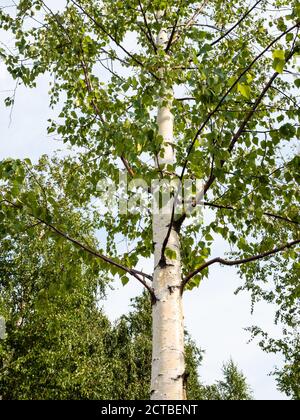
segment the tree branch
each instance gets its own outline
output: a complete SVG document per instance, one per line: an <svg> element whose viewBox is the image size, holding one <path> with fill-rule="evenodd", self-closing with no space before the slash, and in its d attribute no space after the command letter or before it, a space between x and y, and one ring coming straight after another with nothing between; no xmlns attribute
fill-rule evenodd
<svg viewBox="0 0 300 420"><path fill-rule="evenodd" d="M256 111L258 107L264 98L269 89L271 88L273 83L279 75L279 73L275 72L270 79L257 99L251 111L249 112L239 128L233 137L229 146L228 151L231 154L237 142L241 136L244 132L245 128L246 127ZM204 188L204 194L206 194L210 187L213 183L216 177L213 173L209 179ZM292 51L291 51L286 60L286 63L293 57L296 52L296 48ZM221 167L223 167L226 161L221 161Z"/></svg>
<svg viewBox="0 0 300 420"><path fill-rule="evenodd" d="M228 151L231 154L237 142L241 135L245 132L245 128L248 124L251 119L262 101L265 95L272 86L272 85L275 80L279 75L276 71L272 76L255 102L252 109L249 112L239 128L233 137L229 146ZM212 170L210 176L204 187L204 197L211 186L215 182L216 176ZM177 222L180 226L183 223L187 215L184 213ZM296 52L296 47L289 55L286 60L287 63L293 56ZM210 120L210 116L209 116L205 123L201 127L197 134L201 132ZM220 102L216 109L210 114L212 116L216 112L217 112L220 105ZM198 136L197 136L194 141L190 150L190 154L196 141ZM187 159L184 168L183 166L182 177L187 165ZM225 165L226 161L221 161L221 168ZM300 25L299 23L293 28Z"/></svg>
<svg viewBox="0 0 300 420"><path fill-rule="evenodd" d="M260 95L257 99L252 109L248 114L235 134L232 139L230 145L227 152L231 153L234 149L235 145L240 137L244 132L245 127L246 127L253 116L256 110L260 104L264 97L267 92L276 78L278 77L279 73L275 72L265 87ZM216 178L216 176L212 171L211 175L204 188L204 194L206 194L209 189L214 182ZM221 163L221 167L225 166L226 161L222 161Z"/></svg>
<svg viewBox="0 0 300 420"><path fill-rule="evenodd" d="M300 226L300 224L298 221L290 219L290 218L272 213L268 212L264 212L263 215L280 220L284 221L288 223L294 224L298 226ZM238 211L238 209L237 209L232 206L221 205L214 203L206 202L205 200L204 205L205 206L220 209L236 211Z"/></svg>
<svg viewBox="0 0 300 420"><path fill-rule="evenodd" d="M271 88L274 90L275 90L291 102L293 103L296 108L300 109L300 105L291 97L289 96L284 92L280 89L276 87L272 86Z"/></svg>
<svg viewBox="0 0 300 420"><path fill-rule="evenodd" d="M246 18L257 6L263 0L259 0L239 19L239 21L221 36L217 39L211 43L211 46L214 46L221 41L226 37L240 25Z"/></svg>
<svg viewBox="0 0 300 420"><path fill-rule="evenodd" d="M174 98L174 100L179 101L196 101L196 98L192 97L183 97L181 98Z"/></svg>
<svg viewBox="0 0 300 420"><path fill-rule="evenodd" d="M94 94L93 88L90 79L87 65L85 60L84 53L83 49L81 44L81 51L82 57L80 57L80 63L84 73L85 83L89 94ZM69 33L66 29L61 23L57 17L49 7L42 1L44 8L48 10L57 23L66 35L71 42L72 39ZM99 118L103 125L107 125L107 124L102 115L96 102L94 98L92 101L92 105L96 114ZM134 172L131 168L129 162L121 155L121 159L124 165L131 177L134 177ZM102 49L106 54L110 55L109 52ZM123 60L116 58L124 64Z"/></svg>
<svg viewBox="0 0 300 420"><path fill-rule="evenodd" d="M294 241L281 246L274 249L270 251L250 257L243 259L229 261L221 258L216 258L206 262L197 269L192 272L186 276L182 283L182 292L185 287L192 278L201 272L205 269L214 264L218 263L222 265L229 266L243 265L244 264L260 260L272 256L285 250L293 247L300 243L300 239Z"/></svg>
<svg viewBox="0 0 300 420"><path fill-rule="evenodd" d="M84 53L81 47L83 57L80 61L82 68L84 72L86 86L89 93L94 95L94 91L91 83L87 67L84 56ZM99 118L103 125L107 126L107 124L103 117L95 100L96 99L92 99L92 105L96 114ZM136 176L130 165L127 159L123 156L120 157L126 169L130 175L132 177Z"/></svg>
<svg viewBox="0 0 300 420"><path fill-rule="evenodd" d="M121 43L117 41L115 37L108 32L103 25L99 22L88 12L80 5L74 0L70 0L77 8L81 10L84 15L88 17L95 25L97 27L112 41L129 57L137 64L142 68L145 69L145 65L137 58L124 47ZM160 78L148 69L146 69L156 80L160 81Z"/></svg>
<svg viewBox="0 0 300 420"><path fill-rule="evenodd" d="M299 22L293 26L282 33L267 46L248 66L244 69L240 75L232 85L226 92L217 105L208 115L204 122L200 127L195 136L188 149L186 158L183 166L182 175L182 180L184 175L188 162L189 157L191 153L198 138L211 119L214 115L220 108L226 99L229 95L234 89L242 78L270 48L283 37L292 31L296 28L300 26Z"/></svg>
<svg viewBox="0 0 300 420"><path fill-rule="evenodd" d="M47 227L59 236L79 247L91 255L98 258L107 263L117 268L122 270L137 279L150 293L153 298L154 294L152 287L147 283L146 278L152 281L152 276L137 270L127 267L120 263L92 249L86 245L75 239L71 237L66 233L57 228L53 224L46 221L30 213L27 214L36 220L41 224ZM20 210L22 207L6 199L2 199L1 203L5 202L14 208Z"/></svg>
<svg viewBox="0 0 300 420"><path fill-rule="evenodd" d="M176 19L174 24L172 28L172 30L168 43L166 47L165 51L167 54L171 47L175 36L178 23L180 16L181 5L182 1L179 6L176 15Z"/></svg>
<svg viewBox="0 0 300 420"><path fill-rule="evenodd" d="M135 172L134 171L131 167L127 159L123 156L121 156L121 159L125 167L129 174L132 178L135 176Z"/></svg>
<svg viewBox="0 0 300 420"><path fill-rule="evenodd" d="M143 18L145 26L146 26L147 32L145 33L149 41L153 48L155 53L157 53L157 47L155 42L150 28L147 19L146 14L142 5L141 1L139 0L139 5Z"/></svg>
<svg viewBox="0 0 300 420"><path fill-rule="evenodd" d="M182 32L188 28L193 25L199 15L205 6L208 0L204 0L203 2L198 8L190 19L185 23L179 26L182 27L184 29L180 32ZM172 33L168 43L168 45L166 49L166 52L168 52L172 45L180 38L180 34L179 33L177 37L175 37L176 33L176 29L178 28L179 15L181 6L180 6L177 13L178 17L172 29Z"/></svg>

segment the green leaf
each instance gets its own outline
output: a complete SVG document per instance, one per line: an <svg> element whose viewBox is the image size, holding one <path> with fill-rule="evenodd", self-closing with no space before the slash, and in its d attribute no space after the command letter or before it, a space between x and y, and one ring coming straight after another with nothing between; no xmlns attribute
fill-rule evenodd
<svg viewBox="0 0 300 420"><path fill-rule="evenodd" d="M165 253L166 257L171 260L175 260L177 259L177 255L176 251L173 250L169 248L166 248Z"/></svg>
<svg viewBox="0 0 300 420"><path fill-rule="evenodd" d="M283 70L286 63L285 56L285 51L283 50L274 50L272 54L274 60L273 63L273 67L275 71L281 74L283 73Z"/></svg>
<svg viewBox="0 0 300 420"><path fill-rule="evenodd" d="M285 60L285 51L283 50L274 50L272 54L273 58L276 59L276 58L280 60Z"/></svg>
<svg viewBox="0 0 300 420"><path fill-rule="evenodd" d="M249 86L242 83L239 83L237 87L238 90L241 95L248 99L250 99L251 93L251 88Z"/></svg>
<svg viewBox="0 0 300 420"><path fill-rule="evenodd" d="M288 123L287 123L280 127L279 131L282 136L287 139L290 139L294 137L296 133L296 129L292 124Z"/></svg>
<svg viewBox="0 0 300 420"><path fill-rule="evenodd" d="M202 280L203 280L203 276L199 275L198 275L194 277L190 280L190 281L187 286L187 290L193 290L195 288L199 287Z"/></svg>
<svg viewBox="0 0 300 420"><path fill-rule="evenodd" d="M298 88L300 88L300 79L296 79L294 82L295 86Z"/></svg>
<svg viewBox="0 0 300 420"><path fill-rule="evenodd" d="M121 281L123 286L126 286L129 282L129 278L127 276L123 276L122 278L121 276Z"/></svg>
<svg viewBox="0 0 300 420"><path fill-rule="evenodd" d="M31 167L32 165L32 163L30 159L29 158L25 158L27 159L24 159L25 164Z"/></svg>
<svg viewBox="0 0 300 420"><path fill-rule="evenodd" d="M214 240L213 236L212 235L208 233L208 234L205 235L205 237L206 241L210 242Z"/></svg>
<svg viewBox="0 0 300 420"><path fill-rule="evenodd" d="M273 64L272 66L275 71L280 74L282 74L284 69L285 64L286 64L285 60L282 60L278 58L275 58L273 62Z"/></svg>

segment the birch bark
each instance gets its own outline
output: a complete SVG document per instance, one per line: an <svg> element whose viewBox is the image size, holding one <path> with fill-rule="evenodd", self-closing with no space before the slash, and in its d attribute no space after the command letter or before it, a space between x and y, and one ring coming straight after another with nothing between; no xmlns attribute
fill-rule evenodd
<svg viewBox="0 0 300 420"><path fill-rule="evenodd" d="M166 259L166 264L162 264L161 259L162 248L169 229L172 211L172 200L161 208L159 213L153 213L154 261L154 272L153 289L157 299L154 303L152 311L153 323L153 345L151 391L151 400L182 400L186 399L184 387L185 379L184 338L183 307L182 308L181 277L180 241L178 232L173 228L166 248L176 252L176 259ZM158 110L157 122L159 135L163 137L162 152L157 161L158 169L167 164L173 164L175 160L174 147L174 119L172 113L172 102L173 92L166 88L160 100L161 105ZM162 28L158 36L157 43L158 49L165 48L168 41L168 35L166 30ZM166 69L159 72L163 81ZM159 13L158 17L162 20L163 16Z"/></svg>

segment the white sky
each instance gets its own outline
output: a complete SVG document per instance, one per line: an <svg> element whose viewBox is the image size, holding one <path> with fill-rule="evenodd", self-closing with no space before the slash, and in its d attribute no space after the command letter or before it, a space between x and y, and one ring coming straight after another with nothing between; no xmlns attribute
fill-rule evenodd
<svg viewBox="0 0 300 420"><path fill-rule="evenodd" d="M271 400L286 399L276 389L274 378L267 375L281 362L279 358L273 355L268 355L261 351L255 343L247 344L250 335L243 329L251 325L258 324L267 330L276 334L276 329L273 324L273 308L263 304L257 306L254 315L250 316L250 297L246 294L234 296L235 289L240 285L241 281L233 268L213 267L210 271L209 280L205 280L199 288L185 294L185 319L187 328L198 345L206 352L200 373L203 381L209 384L220 378L221 363L232 357L246 375L253 390L256 399ZM48 105L48 87L46 78L40 78L37 89L29 91L20 86L17 91L15 104L10 121L10 110L4 106L3 99L10 94L2 91L15 88L14 84L7 73L2 63L0 65L0 159L8 157L19 158L29 157L35 161L43 153L51 154L60 147L59 143L48 137L46 132L47 120L51 115ZM115 289L108 294L108 298L104 305L107 314L113 320L128 311L131 297L135 296L141 292L141 288L133 280L124 288L116 283ZM225 248L221 241L216 246L215 252L223 256ZM148 267L143 267L146 271L151 272L150 263Z"/></svg>

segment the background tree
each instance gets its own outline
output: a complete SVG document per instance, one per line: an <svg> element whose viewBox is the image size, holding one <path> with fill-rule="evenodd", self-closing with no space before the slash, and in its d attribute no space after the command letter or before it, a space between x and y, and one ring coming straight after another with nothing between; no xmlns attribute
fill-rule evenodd
<svg viewBox="0 0 300 420"><path fill-rule="evenodd" d="M231 359L229 362L223 365L222 374L223 372L223 379L217 382L216 385L209 386L205 388L206 399L211 400L241 400L241 401L253 399L251 390L244 375L239 370Z"/></svg>
<svg viewBox="0 0 300 420"><path fill-rule="evenodd" d="M211 265L220 264L239 267L246 280L246 287L255 293L257 273L267 269L271 275L277 272L276 260L283 278L293 269L299 242L299 158L294 146L299 133L299 105L294 91L299 85L297 59L299 52L299 16L300 6L298 1L257 1L246 7L245 2L160 0L151 1L127 0L122 2L69 0L60 12L53 12L43 0L21 1L16 4L16 17L1 10L1 28L13 32L16 40L14 53L4 48L1 54L14 78L28 86L35 86L38 75L48 72L53 78L50 94L50 105L62 107L58 120L50 122L49 133L57 132L66 143L86 148L85 156L80 159L80 170L69 164L66 170L74 181L82 172L87 180L82 194L69 188L70 195L82 208L101 193L95 189L98 181L104 178L117 183L120 164L124 166L129 178L150 181L154 179L182 181L198 178L204 182L203 192L192 200L191 205L181 209L179 189L175 188L170 202L162 208L163 215L139 214L101 211L94 219L94 229L101 228L107 237L106 252L99 252L71 235L72 227L60 221L58 204L53 201L48 209L42 201L36 208L34 200L19 196L17 189L3 196L3 211L14 210L34 218L53 232L100 259L103 269L119 275L125 285L128 274L144 285L151 295L153 304L153 349L151 397L155 399L183 399L185 395L184 333L182 307L182 292L199 285ZM210 256L216 234L227 240L230 257ZM204 224L201 218L191 219L188 210L201 203L211 210L209 220ZM143 273L136 268L142 257L154 258L153 275ZM120 235L131 241L133 250L116 249L117 239ZM122 197L132 198L121 191ZM10 106L13 97L6 100Z"/></svg>
<svg viewBox="0 0 300 420"><path fill-rule="evenodd" d="M116 348L123 367L123 377L115 381L123 387L125 392L124 399L148 399L149 391L149 384L151 373L151 359L152 341L151 326L152 322L151 313L151 302L148 295L144 295L133 300L132 304L133 310L129 314L122 317L116 325L116 337L117 343ZM224 379L212 385L204 385L199 377L199 370L203 357L203 352L198 348L190 337L185 331L185 356L187 376L186 387L187 399L192 400L252 400L252 393L245 377L238 369L232 360L225 364L222 371ZM119 398L122 393L118 392Z"/></svg>
<svg viewBox="0 0 300 420"><path fill-rule="evenodd" d="M0 341L0 394L3 399L106 399L110 398L114 385L112 371L112 363L107 356L107 338L111 333L111 325L97 305L99 298L104 292L105 280L99 280L101 277L97 261L90 261L69 243L48 235L41 223L33 223L30 217L21 221L15 212L3 219L1 224L0 291L0 312L6 318L6 339ZM61 208L61 216L90 241L94 242L88 222L71 210L62 193L58 194L59 184L49 178L46 169L49 165L44 157L38 166L42 173L33 167L24 179L23 194L34 195L34 191L38 188L41 195L47 194L57 201ZM28 163L14 162L6 162L7 174L16 187L19 172L19 180L24 178Z"/></svg>

